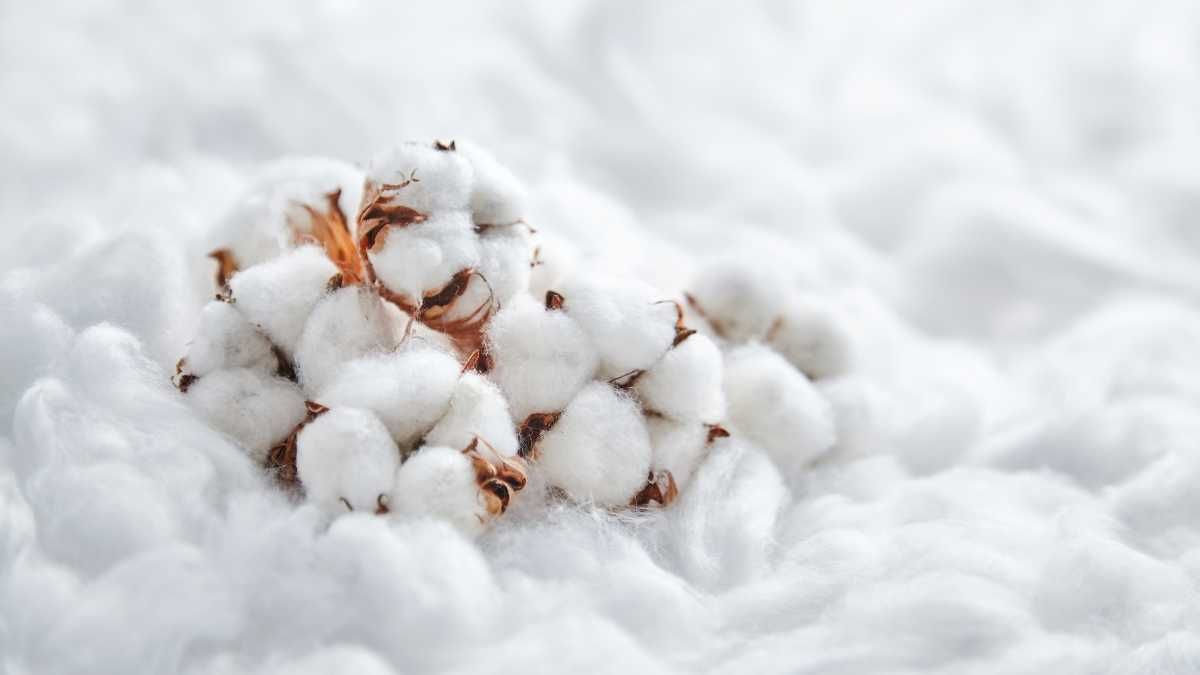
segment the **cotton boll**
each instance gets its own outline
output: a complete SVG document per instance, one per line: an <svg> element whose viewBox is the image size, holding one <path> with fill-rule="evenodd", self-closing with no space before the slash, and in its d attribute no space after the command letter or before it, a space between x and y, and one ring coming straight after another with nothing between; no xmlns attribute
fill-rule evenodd
<svg viewBox="0 0 1200 675"><path fill-rule="evenodd" d="M792 364L814 380L831 377L844 373L850 366L850 339L846 328L831 308L815 299L794 298L785 304L777 320L770 329L765 342L778 351Z"/></svg>
<svg viewBox="0 0 1200 675"><path fill-rule="evenodd" d="M597 365L597 355L588 338L572 318L561 311L545 309L542 304L526 296L518 296L491 321L487 333L490 354L494 362L490 375L505 394L514 419L519 423L532 412L560 412L571 399L592 377Z"/></svg>
<svg viewBox="0 0 1200 675"><path fill-rule="evenodd" d="M325 294L330 279L338 270L319 247L303 246L280 257L241 271L229 282L236 308L253 324L262 329L269 339L289 355L294 353L309 314Z"/></svg>
<svg viewBox="0 0 1200 675"><path fill-rule="evenodd" d="M538 447L537 464L549 484L561 488L575 499L592 501L601 506L625 506L646 481L651 461L650 439L640 410L634 401L604 382L593 382L583 389L565 409L555 425L543 437Z"/></svg>
<svg viewBox="0 0 1200 675"><path fill-rule="evenodd" d="M709 428L699 422L680 422L660 417L648 417L645 421L652 449L651 471L656 472L664 470L670 472L678 489L683 492L695 471L707 453Z"/></svg>
<svg viewBox="0 0 1200 675"><path fill-rule="evenodd" d="M532 257L529 284L529 293L536 298L544 297L546 292L560 285L572 271L579 267L579 253L574 245L568 239L540 230L531 236Z"/></svg>
<svg viewBox="0 0 1200 675"><path fill-rule="evenodd" d="M319 302L306 322L294 358L298 376L307 391L318 392L336 373L339 366L347 361L369 354L391 350L397 343L397 328L384 308L383 302L375 290L362 286L354 285L341 288L329 294Z"/></svg>
<svg viewBox="0 0 1200 675"><path fill-rule="evenodd" d="M363 357L342 364L320 391L315 399L332 409L347 406L370 410L375 413L401 448L408 450L446 414L459 379L461 367L457 360L443 351L421 347L392 353Z"/></svg>
<svg viewBox="0 0 1200 675"><path fill-rule="evenodd" d="M426 444L463 449L477 436L502 455L508 457L516 454L518 445L514 426L505 400L497 386L480 375L468 372L460 378L450 402L449 410L425 437Z"/></svg>
<svg viewBox="0 0 1200 675"><path fill-rule="evenodd" d="M488 514L477 484L475 471L469 458L459 450L446 447L426 446L405 461L396 472L390 504L392 514L402 517L407 516L432 517L448 521L465 534L472 536L481 532Z"/></svg>
<svg viewBox="0 0 1200 675"><path fill-rule="evenodd" d="M651 287L634 281L622 281L607 279L603 282L578 277L563 284L561 292L565 299L563 310L576 321L591 340L600 357L599 375L608 380L631 372L648 368L669 349L675 336L676 309Z"/></svg>
<svg viewBox="0 0 1200 675"><path fill-rule="evenodd" d="M473 178L472 166L469 161L457 152L437 149L433 143L405 142L375 157L367 168L368 192L372 185L405 185L394 191L394 201L426 214L450 210L464 210L469 208Z"/></svg>
<svg viewBox="0 0 1200 675"><path fill-rule="evenodd" d="M419 305L425 294L439 290L448 283L455 274L466 269L473 269L479 264L480 254L478 242L468 215L465 211L451 211L433 214L425 221L400 227L391 227L380 233L375 245L368 253L378 280L391 291L402 295L415 305Z"/></svg>
<svg viewBox="0 0 1200 675"><path fill-rule="evenodd" d="M461 141L456 143L457 151L472 164L474 179L470 201L470 206L474 222L478 225L504 225L516 222L524 217L527 204L527 194L522 184L511 171L502 165L488 152L473 143Z"/></svg>
<svg viewBox="0 0 1200 675"><path fill-rule="evenodd" d="M187 349L185 371L200 377L222 368L249 367L262 367L269 370L277 365L269 340L230 303L211 300L201 311L197 332Z"/></svg>
<svg viewBox="0 0 1200 675"><path fill-rule="evenodd" d="M778 354L759 343L752 343L735 349L727 355L725 367L725 391L728 404L728 420L737 431L765 449L786 475L794 475L831 448L835 440L834 416L830 405L807 379Z"/></svg>
<svg viewBox="0 0 1200 675"><path fill-rule="evenodd" d="M383 423L371 411L355 408L334 408L323 413L304 426L297 438L296 459L297 472L307 498L329 513L343 513L349 510L372 513L386 506L400 460L400 452Z"/></svg>
<svg viewBox="0 0 1200 675"><path fill-rule="evenodd" d="M485 230L478 238L480 257L476 274L472 275L465 291L444 314L446 320L469 319L487 316L486 312L507 305L511 299L529 287L531 252L526 229L522 227L497 227ZM438 321L433 319L430 324L436 328Z"/></svg>
<svg viewBox="0 0 1200 675"><path fill-rule="evenodd" d="M257 462L262 462L270 448L284 439L304 418L306 413L304 397L297 385L261 370L234 368L211 372L193 382L186 393L187 400L212 426L237 440Z"/></svg>
<svg viewBox="0 0 1200 675"><path fill-rule="evenodd" d="M705 266L693 280L690 287L690 297L696 310L703 314L718 335L735 343L765 336L780 312L780 296L788 286L779 275L746 262L722 261Z"/></svg>
<svg viewBox="0 0 1200 675"><path fill-rule="evenodd" d="M693 334L671 349L636 381L634 389L645 408L674 419L710 423L718 423L725 416L725 400L722 388L722 356L716 344L705 335Z"/></svg>

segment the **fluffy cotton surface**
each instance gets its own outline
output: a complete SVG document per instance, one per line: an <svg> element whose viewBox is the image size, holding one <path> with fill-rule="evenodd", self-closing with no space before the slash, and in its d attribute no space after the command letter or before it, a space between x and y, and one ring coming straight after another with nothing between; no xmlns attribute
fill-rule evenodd
<svg viewBox="0 0 1200 675"><path fill-rule="evenodd" d="M270 369L278 365L270 342L262 332L247 320L243 314L231 303L211 300L201 311L196 334L187 348L185 368L186 372L200 377L221 368L253 367L257 366Z"/></svg>
<svg viewBox="0 0 1200 675"><path fill-rule="evenodd" d="M303 246L277 258L237 273L229 282L232 298L240 312L253 324L262 330L272 343L291 355L296 350L309 315L325 294L329 281L338 270L317 246Z"/></svg>
<svg viewBox="0 0 1200 675"><path fill-rule="evenodd" d="M829 378L846 372L851 367L851 338L835 309L818 299L800 296L787 300L767 333L766 342L783 356L795 367L813 379Z"/></svg>
<svg viewBox="0 0 1200 675"><path fill-rule="evenodd" d="M396 471L400 461L400 452L385 426L368 410L345 407L329 410L307 423L298 434L296 444L296 466L299 478L304 487L306 499L330 513L353 511L375 512L391 492Z"/></svg>
<svg viewBox="0 0 1200 675"><path fill-rule="evenodd" d="M403 295L416 305L429 292L437 291L447 284L456 273L476 267L479 262L479 244L468 214L464 211L437 212L423 222L400 227L390 227L383 235L383 243L369 253L377 279L392 291Z"/></svg>
<svg viewBox="0 0 1200 675"><path fill-rule="evenodd" d="M425 437L426 444L463 449L477 436L489 447L504 456L514 456L517 451L517 440L514 425L509 413L507 403L497 386L482 376L469 372L460 378L451 397L448 411Z"/></svg>
<svg viewBox="0 0 1200 675"><path fill-rule="evenodd" d="M658 417L651 417L645 420L652 450L651 471L669 471L679 490L685 490L690 482L691 477L707 454L709 427L695 421L679 421Z"/></svg>
<svg viewBox="0 0 1200 675"><path fill-rule="evenodd" d="M433 143L405 141L372 158L367 170L367 179L377 185L404 186L398 188L397 202L421 213L429 214L437 212L466 210L472 203L473 169L469 160L455 151L436 149Z"/></svg>
<svg viewBox="0 0 1200 675"><path fill-rule="evenodd" d="M0 578L0 670L16 673L295 673L546 672L1186 675L1197 672L1200 481L1200 237L1197 214L1200 6L1183 0L1020 3L647 3L388 4L247 2L130 3L43 1L0 9ZM473 541L439 519L345 514L329 524L316 507L289 503L229 435L215 429L168 381L214 291L207 233L249 185L258 165L284 155L320 154L355 163L400 138L476 137L530 188L528 220L544 247L534 278L555 268L641 279L677 296L715 255L782 271L788 295L813 292L838 307L854 345L851 370L813 383L835 414L834 448L800 476L787 476L742 433L716 441L675 505L629 517L560 502L532 510L533 482L489 531ZM332 270L315 275L318 298Z"/></svg>
<svg viewBox="0 0 1200 675"><path fill-rule="evenodd" d="M726 405L722 385L722 356L716 344L705 335L693 334L666 352L661 359L636 380L635 390L644 408L678 420L716 424L724 418Z"/></svg>
<svg viewBox="0 0 1200 675"><path fill-rule="evenodd" d="M396 518L433 518L446 521L465 534L472 535L481 532L486 513L470 460L460 450L439 446L426 446L406 460L396 472L391 501L392 512Z"/></svg>
<svg viewBox="0 0 1200 675"><path fill-rule="evenodd" d="M305 416L304 395L295 384L260 369L229 368L207 373L189 386L186 396L188 403L215 428L228 434L250 451L251 455L261 460L272 446L283 440Z"/></svg>
<svg viewBox="0 0 1200 675"><path fill-rule="evenodd" d="M559 290L565 297L563 309L586 333L600 357L599 372L602 377L614 378L648 368L668 350L675 336L674 326L677 314L673 304L647 284L616 279L593 280L576 277L563 283Z"/></svg>
<svg viewBox="0 0 1200 675"><path fill-rule="evenodd" d="M308 391L318 391L336 375L340 367L348 361L370 354L390 351L396 346L399 328L375 291L362 286L348 286L330 293L317 304L305 322L294 356L294 361L300 381Z"/></svg>

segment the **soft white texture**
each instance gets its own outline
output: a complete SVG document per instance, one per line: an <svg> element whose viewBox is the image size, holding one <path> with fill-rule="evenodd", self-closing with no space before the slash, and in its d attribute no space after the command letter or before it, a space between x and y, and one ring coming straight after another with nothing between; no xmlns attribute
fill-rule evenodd
<svg viewBox="0 0 1200 675"><path fill-rule="evenodd" d="M257 367L272 369L277 365L270 341L231 303L219 301L209 301L200 312L197 331L187 348L185 369L187 373L201 376L222 368Z"/></svg>
<svg viewBox="0 0 1200 675"><path fill-rule="evenodd" d="M392 291L403 295L416 306L426 294L442 289L459 271L475 268L479 262L479 244L468 214L464 211L436 212L423 222L400 227L389 227L382 243L369 253L377 279Z"/></svg>
<svg viewBox="0 0 1200 675"><path fill-rule="evenodd" d="M336 377L341 366L351 360L371 354L389 351L395 347L400 329L386 310L378 294L372 289L356 285L341 288L327 295L313 309L306 321L293 358L299 380L308 392L320 391L332 378Z"/></svg>
<svg viewBox="0 0 1200 675"><path fill-rule="evenodd" d="M565 298L563 309L586 333L600 357L599 374L605 378L613 378L648 368L666 352L675 337L676 309L669 299L648 285L640 282L615 278L582 278L577 276L563 283L559 290Z"/></svg>
<svg viewBox="0 0 1200 675"><path fill-rule="evenodd" d="M189 404L215 428L229 435L250 452L255 460L261 462L270 448L281 441L303 420L305 413L304 396L297 385L260 369L230 368L210 372L191 383L185 395Z"/></svg>
<svg viewBox="0 0 1200 675"><path fill-rule="evenodd" d="M475 373L466 373L460 378L451 397L448 411L425 437L426 444L461 449L466 448L476 436L503 456L515 456L518 447L514 424L509 414L507 403L497 386L485 378Z"/></svg>
<svg viewBox="0 0 1200 675"><path fill-rule="evenodd" d="M847 371L851 364L851 340L843 322L829 304L818 299L800 296L791 298L784 304L775 322L769 330L766 342L797 368L814 380L837 376Z"/></svg>
<svg viewBox="0 0 1200 675"><path fill-rule="evenodd" d="M457 151L471 163L473 176L470 204L473 222L478 225L509 225L523 219L527 208L527 195L525 187L509 169L498 161L490 152L470 141L456 141Z"/></svg>
<svg viewBox="0 0 1200 675"><path fill-rule="evenodd" d="M470 205L473 174L471 162L457 152L436 150L432 142L406 141L376 155L366 169L367 179L377 184L406 185L396 191L396 202L424 214L467 209Z"/></svg>
<svg viewBox="0 0 1200 675"><path fill-rule="evenodd" d="M648 417L645 421L652 449L651 470L655 472L665 470L670 472L679 490L686 490L693 474L708 453L707 439L709 432L709 427L696 421L678 421L657 417Z"/></svg>
<svg viewBox="0 0 1200 675"><path fill-rule="evenodd" d="M667 351L662 358L637 379L634 389L644 408L680 421L689 421L715 424L723 419L726 405L722 384L722 356L716 344L708 337L697 332Z"/></svg>
<svg viewBox="0 0 1200 675"><path fill-rule="evenodd" d="M530 237L532 263L529 282L529 293L536 298L544 297L547 291L552 290L568 277L579 264L579 255L574 245L567 239L542 229L538 231Z"/></svg>
<svg viewBox="0 0 1200 675"><path fill-rule="evenodd" d="M591 379L598 363L596 352L587 336L572 318L560 310L546 310L543 304L527 296L516 296L488 325L487 338L494 363L489 376L499 385L507 400L513 417L518 424L533 412L545 413L561 411L578 391Z"/></svg>
<svg viewBox="0 0 1200 675"><path fill-rule="evenodd" d="M759 263L722 259L699 270L690 283L689 292L698 307L693 308L702 313L719 335L734 342L743 342L751 339L764 337L777 319L784 304L788 286L778 273Z"/></svg>
<svg viewBox="0 0 1200 675"><path fill-rule="evenodd" d="M247 320L261 329L268 338L288 355L294 354L309 314L325 294L329 281L338 270L320 248L315 246L303 246L264 263L237 273L229 283L234 303Z"/></svg>
<svg viewBox="0 0 1200 675"><path fill-rule="evenodd" d="M413 347L390 353L363 357L344 363L315 397L318 402L331 407L349 406L373 411L383 423L402 449L408 450L447 413L460 376L461 366L451 355L436 349Z"/></svg>
<svg viewBox="0 0 1200 675"><path fill-rule="evenodd" d="M726 356L724 385L731 431L744 435L767 451L786 476L795 476L832 447L835 440L835 422L830 404L806 377L775 352L758 343L751 343L734 349Z"/></svg>
<svg viewBox="0 0 1200 675"><path fill-rule="evenodd" d="M604 382L593 382L585 387L568 405L553 428L544 435L539 445L536 467L549 485L560 488L573 498L605 506L625 506L645 482L651 464L651 445L641 413L634 401Z"/></svg>
<svg viewBox="0 0 1200 675"><path fill-rule="evenodd" d="M469 459L458 449L436 446L426 446L410 457L396 471L391 500L392 514L399 518L434 518L448 522L465 535L472 536L481 532L487 514L476 483L475 472Z"/></svg>
<svg viewBox="0 0 1200 675"><path fill-rule="evenodd" d="M297 437L296 468L307 500L316 504L327 513L338 514L353 511L376 512L382 495L386 498L392 491L395 473L400 461L400 452L383 423L370 411L348 407L329 409L304 426Z"/></svg>

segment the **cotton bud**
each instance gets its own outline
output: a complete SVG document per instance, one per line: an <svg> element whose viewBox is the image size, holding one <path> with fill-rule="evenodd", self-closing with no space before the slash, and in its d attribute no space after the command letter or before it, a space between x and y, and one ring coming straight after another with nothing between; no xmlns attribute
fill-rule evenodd
<svg viewBox="0 0 1200 675"><path fill-rule="evenodd" d="M800 471L831 448L835 440L834 421L831 406L805 376L791 366L777 353L760 343L751 343L735 349L727 355L725 367L725 391L728 404L728 420L735 430L763 448L783 471L794 473Z"/></svg>
<svg viewBox="0 0 1200 675"><path fill-rule="evenodd" d="M359 285L352 285L333 290L316 305L306 322L294 356L295 365L300 381L308 391L319 391L337 373L339 365L361 356L393 350L398 341L398 331L378 294L372 289Z"/></svg>
<svg viewBox="0 0 1200 675"><path fill-rule="evenodd" d="M736 343L765 336L778 316L780 291L787 286L778 276L770 271L746 263L720 262L708 266L693 280L688 299L693 308L705 318L718 336Z"/></svg>
<svg viewBox="0 0 1200 675"><path fill-rule="evenodd" d="M675 336L676 310L672 303L666 302L650 287L637 282L610 280L600 281L576 278L561 286L564 312L576 321L590 339L600 358L599 375L605 379L619 378L648 368L669 349Z"/></svg>
<svg viewBox="0 0 1200 675"><path fill-rule="evenodd" d="M725 400L722 388L722 356L716 344L706 336L692 333L666 352L661 359L636 379L634 389L644 408L676 420L709 423L718 423L725 416Z"/></svg>
<svg viewBox="0 0 1200 675"><path fill-rule="evenodd" d="M368 166L364 191L364 205L369 204L379 192L388 200L385 204L401 204L420 213L429 214L435 212L470 209L473 174L470 162L447 144L405 142L375 157Z"/></svg>
<svg viewBox="0 0 1200 675"><path fill-rule="evenodd" d="M505 400L496 385L479 375L467 372L460 378L450 402L449 410L425 437L426 444L453 447L467 447L475 437L502 456L511 457L517 454L518 445L514 426Z"/></svg>
<svg viewBox="0 0 1200 675"><path fill-rule="evenodd" d="M532 253L529 286L529 293L536 298L544 297L548 291L560 286L572 270L578 268L579 253L571 242L561 237L540 230L531 236Z"/></svg>
<svg viewBox="0 0 1200 675"><path fill-rule="evenodd" d="M313 243L326 247L330 255L349 256L353 254L353 237L349 225L358 208L364 176L360 170L344 162L322 158L293 158L270 163L224 217L217 227L213 257L225 266L218 273L218 287L223 286L235 270L247 268L277 257L298 245Z"/></svg>
<svg viewBox="0 0 1200 675"><path fill-rule="evenodd" d="M296 469L307 498L331 514L349 511L386 512L400 458L399 450L381 421L371 412L355 408L332 408L317 416L299 431L296 441Z"/></svg>
<svg viewBox="0 0 1200 675"><path fill-rule="evenodd" d="M503 510L494 503L499 497L493 495L492 503L481 491L477 481L476 471L470 458L461 451L439 446L425 446L405 461L396 472L390 502L393 514L400 516L434 517L448 521L465 534L474 535L480 532L486 522Z"/></svg>
<svg viewBox="0 0 1200 675"><path fill-rule="evenodd" d="M359 358L343 364L319 392L317 399L332 408L347 406L371 410L378 416L400 448L409 451L446 414L460 377L461 365L450 355L440 350L418 347L391 353Z"/></svg>
<svg viewBox="0 0 1200 675"><path fill-rule="evenodd" d="M495 316L487 329L488 351L493 361L490 375L506 396L513 418L519 422L532 413L548 413L562 411L575 394L592 378L597 366L597 355L589 340L573 319L559 309L548 309L528 296L518 296Z"/></svg>
<svg viewBox="0 0 1200 675"><path fill-rule="evenodd" d="M420 309L426 297L435 295L453 281L456 274L474 269L480 262L479 243L468 213L464 211L449 211L432 214L417 222L398 227L384 227L369 238L367 252L375 277L387 291L398 296L396 300L411 314Z"/></svg>
<svg viewBox="0 0 1200 675"><path fill-rule="evenodd" d="M326 293L329 281L339 271L318 247L303 246L280 257L241 271L229 281L230 295L236 307L251 323L260 328L271 342L282 349L290 357L295 351L309 314Z"/></svg>
<svg viewBox="0 0 1200 675"><path fill-rule="evenodd" d="M787 302L767 335L766 342L797 368L814 380L836 376L847 371L850 359L850 341L847 331L832 308L814 299L797 297Z"/></svg>
<svg viewBox="0 0 1200 675"><path fill-rule="evenodd" d="M180 369L194 376L201 377L219 369L247 367L274 370L277 366L271 343L232 304L220 301L210 301L201 311L197 332L189 345Z"/></svg>
<svg viewBox="0 0 1200 675"><path fill-rule="evenodd" d="M304 398L299 388L293 383L261 370L242 368L231 368L208 373L192 382L186 392L188 403L195 409L215 428L229 435L247 450L251 457L261 464L270 448L283 439L304 419L306 413Z"/></svg>
<svg viewBox="0 0 1200 675"><path fill-rule="evenodd" d="M652 479L658 475L665 473L670 475L670 480L678 491L684 490L690 481L692 475L707 453L711 427L695 422L681 422L665 418L651 416L645 420L652 448L652 459L650 473Z"/></svg>
<svg viewBox="0 0 1200 675"><path fill-rule="evenodd" d="M470 200L470 206L474 223L481 228L510 225L521 221L525 214L527 195L522 184L511 171L499 163L492 154L470 142L450 143L456 150L472 164L474 178Z"/></svg>
<svg viewBox="0 0 1200 675"><path fill-rule="evenodd" d="M543 436L533 454L548 484L560 488L575 499L589 501L604 506L625 506L645 483L651 460L650 442L642 414L636 403L607 383L593 381L573 399L550 429Z"/></svg>

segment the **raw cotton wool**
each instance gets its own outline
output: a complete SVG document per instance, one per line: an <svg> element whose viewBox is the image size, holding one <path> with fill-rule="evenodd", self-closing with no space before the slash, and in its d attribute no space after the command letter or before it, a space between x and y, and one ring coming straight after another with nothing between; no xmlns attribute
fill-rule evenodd
<svg viewBox="0 0 1200 675"><path fill-rule="evenodd" d="M300 389L293 383L262 370L245 368L229 368L214 371L196 379L187 389L187 397L192 406L213 426L238 441L256 461L263 462L270 448L290 433L305 417L305 402Z"/></svg>
<svg viewBox="0 0 1200 675"><path fill-rule="evenodd" d="M304 426L298 434L296 444L296 469L307 498L330 513L349 511L386 512L400 458L399 450L387 430L375 415L362 409L346 407L326 410Z"/></svg>

